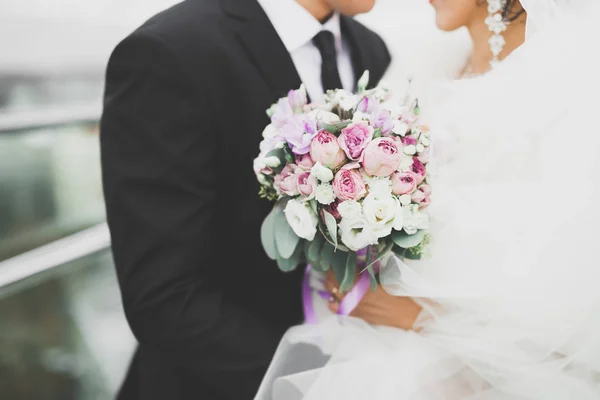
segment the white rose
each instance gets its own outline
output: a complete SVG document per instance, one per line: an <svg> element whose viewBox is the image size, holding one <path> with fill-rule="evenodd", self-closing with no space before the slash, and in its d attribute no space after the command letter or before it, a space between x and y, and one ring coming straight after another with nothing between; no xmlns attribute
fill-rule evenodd
<svg viewBox="0 0 600 400"><path fill-rule="evenodd" d="M338 212L342 218L353 219L358 218L362 216L362 212L361 205L357 201L351 200L341 202L338 206Z"/></svg>
<svg viewBox="0 0 600 400"><path fill-rule="evenodd" d="M328 205L334 202L336 197L331 184L327 183L323 183L318 185L316 189L315 196L316 200L321 204Z"/></svg>
<svg viewBox="0 0 600 400"><path fill-rule="evenodd" d="M351 110L355 108L358 102L358 97L354 95L352 95L341 99L339 103L340 107L344 110Z"/></svg>
<svg viewBox="0 0 600 400"><path fill-rule="evenodd" d="M377 196L371 192L363 201L363 212L365 219L376 237L380 238L385 237L391 234L400 205L397 199L391 195L385 196Z"/></svg>
<svg viewBox="0 0 600 400"><path fill-rule="evenodd" d="M417 150L415 145L408 145L404 147L404 154L409 155L413 155L415 154Z"/></svg>
<svg viewBox="0 0 600 400"><path fill-rule="evenodd" d="M333 172L328 168L324 166L319 162L316 162L314 166L311 169L311 174L315 176L316 178L322 182L330 182L334 177Z"/></svg>
<svg viewBox="0 0 600 400"><path fill-rule="evenodd" d="M401 195L399 198L399 200L402 206L406 206L411 204L412 203L412 199L410 194L404 194L406 195Z"/></svg>
<svg viewBox="0 0 600 400"><path fill-rule="evenodd" d="M313 211L309 203L292 199L288 201L288 202L284 210L285 215L288 223L295 233L301 238L312 241L316 235L318 223L318 217Z"/></svg>
<svg viewBox="0 0 600 400"><path fill-rule="evenodd" d="M311 118L321 123L330 124L334 124L338 122L340 122L340 120L339 116L331 112L319 109L317 109L312 111L308 114L310 118Z"/></svg>
<svg viewBox="0 0 600 400"><path fill-rule="evenodd" d="M377 197L388 197L392 195L391 183L390 179L386 177L382 178L378 177L370 181L369 185L369 193L374 195Z"/></svg>
<svg viewBox="0 0 600 400"><path fill-rule="evenodd" d="M267 178L266 178L264 174L260 173L258 174L257 175L257 179L259 183L263 186L270 186L271 184Z"/></svg>
<svg viewBox="0 0 600 400"><path fill-rule="evenodd" d="M280 166L281 164L281 162L279 158L275 156L269 156L271 157L266 157L264 160L265 165L271 168L276 168Z"/></svg>
<svg viewBox="0 0 600 400"><path fill-rule="evenodd" d="M378 239L365 219L360 217L358 218L343 218L339 224L339 230L342 242L349 249L353 251L357 251L365 248L370 245L374 245L378 243Z"/></svg>
<svg viewBox="0 0 600 400"><path fill-rule="evenodd" d="M415 234L418 230L427 229L429 228L429 218L428 214L419 210L418 205L411 204L413 205L404 206L403 209L403 226L406 233L410 235Z"/></svg>
<svg viewBox="0 0 600 400"><path fill-rule="evenodd" d="M402 121L398 120L394 121L394 128L393 126L392 132L397 135L404 136L405 136L409 129L408 125Z"/></svg>
<svg viewBox="0 0 600 400"><path fill-rule="evenodd" d="M266 166L265 159L264 155L260 154L258 157L254 159L253 163L253 167L254 173L258 175Z"/></svg>
<svg viewBox="0 0 600 400"><path fill-rule="evenodd" d="M277 136L277 129L271 124L270 124L266 126L262 133L262 137L265 139L271 139Z"/></svg>
<svg viewBox="0 0 600 400"><path fill-rule="evenodd" d="M353 119L351 120L355 123L358 122L367 121L371 118L370 117L369 115L359 111L356 111L353 115Z"/></svg>
<svg viewBox="0 0 600 400"><path fill-rule="evenodd" d="M414 161L412 156L410 156L403 154L401 160L398 170L402 172L408 172L412 167Z"/></svg>

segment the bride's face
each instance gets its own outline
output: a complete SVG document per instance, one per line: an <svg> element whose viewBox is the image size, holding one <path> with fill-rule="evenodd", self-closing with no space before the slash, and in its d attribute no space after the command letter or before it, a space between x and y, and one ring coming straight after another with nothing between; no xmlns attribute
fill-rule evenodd
<svg viewBox="0 0 600 400"><path fill-rule="evenodd" d="M483 20L487 16L487 11L486 3L479 0L429 0L436 12L436 23L439 28L444 31L452 31L462 27L470 25L472 21L479 19Z"/></svg>

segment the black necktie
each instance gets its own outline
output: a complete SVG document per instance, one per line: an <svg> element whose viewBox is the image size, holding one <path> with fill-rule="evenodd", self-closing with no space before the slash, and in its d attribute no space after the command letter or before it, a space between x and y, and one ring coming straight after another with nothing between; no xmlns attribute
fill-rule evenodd
<svg viewBox="0 0 600 400"><path fill-rule="evenodd" d="M338 69L335 42L335 38L332 32L324 30L320 32L313 38L313 42L318 49L322 57L321 78L324 91L335 89L343 89L342 84Z"/></svg>

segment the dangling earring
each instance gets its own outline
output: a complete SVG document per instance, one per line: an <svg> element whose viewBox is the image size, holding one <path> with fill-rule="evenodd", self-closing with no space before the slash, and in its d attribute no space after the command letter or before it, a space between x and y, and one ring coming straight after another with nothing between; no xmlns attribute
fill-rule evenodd
<svg viewBox="0 0 600 400"><path fill-rule="evenodd" d="M488 4L488 10L489 14L485 21L485 22L489 29L493 34L489 41L490 48L493 55L493 58L490 63L492 68L499 62L499 55L502 51L506 43L502 33L506 31L509 22L505 20L502 14L502 10L506 4L506 0L487 0Z"/></svg>

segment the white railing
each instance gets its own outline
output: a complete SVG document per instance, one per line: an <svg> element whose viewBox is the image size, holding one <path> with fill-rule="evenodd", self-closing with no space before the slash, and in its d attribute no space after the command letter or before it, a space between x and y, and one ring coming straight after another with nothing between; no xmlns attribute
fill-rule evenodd
<svg viewBox="0 0 600 400"><path fill-rule="evenodd" d="M94 227L90 228L11 258L4 261L0 262L0 288L22 281L30 277L44 272L92 254L110 247L110 234L105 222Z"/></svg>
<svg viewBox="0 0 600 400"><path fill-rule="evenodd" d="M96 103L88 104L57 108L45 108L28 111L0 113L0 133L8 133L66 125L81 123L92 123L98 121L101 113L101 105Z"/></svg>

